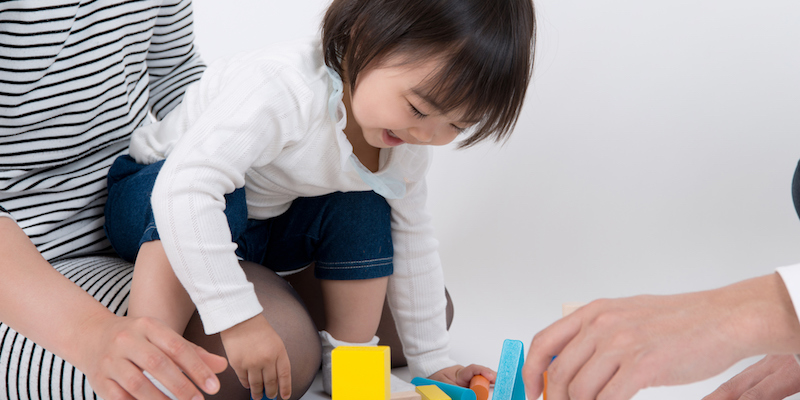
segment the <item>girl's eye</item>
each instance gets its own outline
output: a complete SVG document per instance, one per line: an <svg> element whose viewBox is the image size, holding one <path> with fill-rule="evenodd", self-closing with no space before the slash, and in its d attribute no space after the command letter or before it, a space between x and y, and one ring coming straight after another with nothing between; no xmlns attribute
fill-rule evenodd
<svg viewBox="0 0 800 400"><path fill-rule="evenodd" d="M456 134L461 134L465 132L466 130L466 128L462 128L453 124L450 125L454 128L453 129L458 133Z"/></svg>
<svg viewBox="0 0 800 400"><path fill-rule="evenodd" d="M415 107L410 103L409 102L409 106L412 112L417 118L422 119L428 116L426 115L421 112Z"/></svg>

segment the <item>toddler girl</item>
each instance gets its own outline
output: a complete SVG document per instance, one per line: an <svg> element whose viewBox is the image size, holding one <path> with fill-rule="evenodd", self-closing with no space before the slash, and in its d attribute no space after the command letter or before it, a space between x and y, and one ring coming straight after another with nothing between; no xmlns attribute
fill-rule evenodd
<svg viewBox="0 0 800 400"><path fill-rule="evenodd" d="M315 276L321 280L327 324L322 333L325 386L329 388L330 350L337 345L374 345L384 299L388 299L412 374L464 385L477 373L494 379L494 371L480 366L462 367L449 358L443 275L426 203L425 175L431 162L431 145L444 145L463 135L462 148L486 139L504 140L516 123L530 77L535 14L529 0L334 0L323 20L322 38L277 45L212 64L197 83L188 88L181 104L160 122L134 131L129 154L117 160L110 170L106 230L120 256L136 262L128 315L156 316L181 333L196 306L207 334L220 332L231 366L254 397L291 397L290 366L282 340L261 313L261 305L239 265L240 260L256 262L275 271L294 271L314 262Z"/></svg>

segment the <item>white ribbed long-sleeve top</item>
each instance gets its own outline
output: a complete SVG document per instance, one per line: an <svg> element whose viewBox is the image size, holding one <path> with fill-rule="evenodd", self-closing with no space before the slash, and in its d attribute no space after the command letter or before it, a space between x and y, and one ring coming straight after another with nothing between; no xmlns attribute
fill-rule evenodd
<svg viewBox="0 0 800 400"><path fill-rule="evenodd" d="M378 173L371 173L358 162L343 131L347 118L341 98L341 80L324 63L318 39L274 46L210 64L200 81L188 88L181 104L161 121L134 131L129 154L144 165L167 158L153 190L152 206L162 243L178 278L186 288L197 307L207 333L216 333L259 314L262 309L238 262L224 212L224 194L245 186L249 218L267 219L284 213L296 197L317 196L338 191L361 191L374 189L386 197L391 208L391 224L394 247L394 275L389 279L388 298L412 374L424 377L456 363L449 358L449 338L445 321L446 303L443 276L430 216L426 209L426 173L431 160L430 147L406 144L381 151Z"/></svg>

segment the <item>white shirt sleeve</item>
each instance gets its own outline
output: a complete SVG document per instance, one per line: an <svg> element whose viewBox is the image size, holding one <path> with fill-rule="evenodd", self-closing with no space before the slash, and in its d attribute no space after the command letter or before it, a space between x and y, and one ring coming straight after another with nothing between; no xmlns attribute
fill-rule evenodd
<svg viewBox="0 0 800 400"><path fill-rule="evenodd" d="M795 310L800 320L800 264L791 265L777 268L776 270L781 277L791 298ZM794 356L796 361L800 364L800 355L795 354Z"/></svg>
<svg viewBox="0 0 800 400"><path fill-rule="evenodd" d="M147 161L168 156L155 184L152 196L152 208L165 251L176 274L197 307L207 334L217 333L259 314L262 310L253 287L239 266L226 217L224 195L244 185L246 172L254 162L265 163L277 156L286 144L306 130L312 93L298 74L279 65L252 63L238 63L234 60L228 63L209 67L199 82L188 90L182 103L160 123L145 127L132 145L131 152L137 160Z"/></svg>
<svg viewBox="0 0 800 400"><path fill-rule="evenodd" d="M403 199L389 201L392 208L392 237L394 245L394 274L389 278L388 299L409 366L412 376L428 377L439 370L458 364L449 357L450 347L450 339L446 324L446 303L444 279L438 251L438 241L434 238L431 217L426 208L427 187L424 180L409 183L407 194Z"/></svg>

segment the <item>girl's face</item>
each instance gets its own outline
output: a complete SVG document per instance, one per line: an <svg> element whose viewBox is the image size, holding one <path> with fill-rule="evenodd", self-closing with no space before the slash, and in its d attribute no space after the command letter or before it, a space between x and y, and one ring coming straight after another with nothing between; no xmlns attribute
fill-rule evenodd
<svg viewBox="0 0 800 400"><path fill-rule="evenodd" d="M381 66L365 69L360 73L350 100L351 113L362 132L367 143L376 148L389 148L405 143L421 145L444 145L453 141L461 131L471 126L474 122L462 121L457 110L445 114L417 94L413 89L422 87L426 79L434 73L439 65L437 61L424 61L412 63L399 63L397 59L390 57Z"/></svg>

